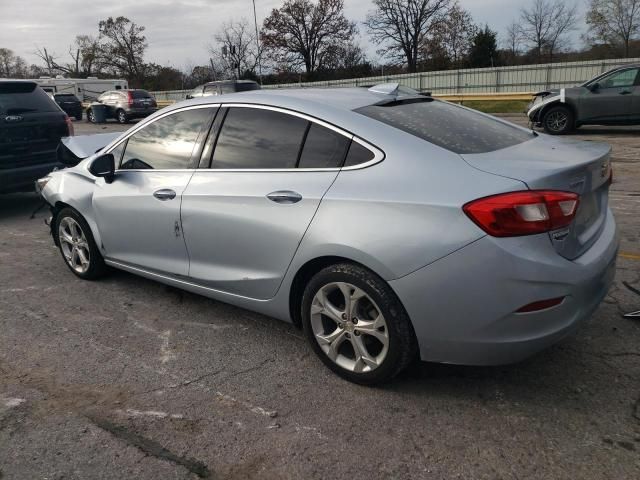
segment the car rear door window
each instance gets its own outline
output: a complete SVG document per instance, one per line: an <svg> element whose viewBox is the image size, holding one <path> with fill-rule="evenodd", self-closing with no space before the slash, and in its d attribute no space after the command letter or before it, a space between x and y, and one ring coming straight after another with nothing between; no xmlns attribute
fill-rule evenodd
<svg viewBox="0 0 640 480"><path fill-rule="evenodd" d="M175 113L152 122L134 134L129 138L122 158L121 169L182 169L193 168L192 154L201 133L208 126L214 109L206 108L200 108Z"/></svg>
<svg viewBox="0 0 640 480"><path fill-rule="evenodd" d="M468 109L446 102L425 98L396 101L385 104L368 106L357 109L357 112L413 135L452 152L460 154L470 154L485 153L513 146L535 138L533 133L508 124Z"/></svg>
<svg viewBox="0 0 640 480"><path fill-rule="evenodd" d="M342 166L349 145L350 139L334 131L315 123L310 123L308 131L298 164L298 168L337 168Z"/></svg>
<svg viewBox="0 0 640 480"><path fill-rule="evenodd" d="M284 169L295 168L308 122L302 118L272 110L252 108L235 107L229 109L218 137L213 157L212 168L217 169Z"/></svg>

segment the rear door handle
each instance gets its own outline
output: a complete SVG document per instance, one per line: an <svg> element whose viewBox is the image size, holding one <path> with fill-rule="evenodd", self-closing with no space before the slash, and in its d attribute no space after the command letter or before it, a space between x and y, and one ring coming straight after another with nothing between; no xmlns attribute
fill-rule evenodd
<svg viewBox="0 0 640 480"><path fill-rule="evenodd" d="M162 189L155 191L153 194L154 197L162 201L170 200L175 198L176 196L176 192L170 189Z"/></svg>
<svg viewBox="0 0 640 480"><path fill-rule="evenodd" d="M298 202L302 200L302 196L298 193L293 191L285 190L280 191L276 191L269 194L267 196L268 199L276 203L285 204L293 204Z"/></svg>
<svg viewBox="0 0 640 480"><path fill-rule="evenodd" d="M625 90L626 91L621 91L620 94L623 95L627 95L632 93L631 91Z"/></svg>

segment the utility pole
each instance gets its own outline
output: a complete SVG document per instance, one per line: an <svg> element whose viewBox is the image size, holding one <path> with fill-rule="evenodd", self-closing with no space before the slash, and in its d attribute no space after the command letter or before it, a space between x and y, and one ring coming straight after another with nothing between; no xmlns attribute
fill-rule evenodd
<svg viewBox="0 0 640 480"><path fill-rule="evenodd" d="M257 18L255 0L251 0L253 1L254 17L254 19L256 39L258 59L257 58L258 62L259 76L260 83L262 86L261 58L261 53L259 37L258 31Z"/></svg>

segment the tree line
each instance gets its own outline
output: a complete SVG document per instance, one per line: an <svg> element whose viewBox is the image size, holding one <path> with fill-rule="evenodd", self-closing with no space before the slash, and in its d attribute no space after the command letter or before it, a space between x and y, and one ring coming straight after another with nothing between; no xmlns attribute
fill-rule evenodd
<svg viewBox="0 0 640 480"><path fill-rule="evenodd" d="M372 0L372 7L360 25L344 16L344 0L285 0L281 7L272 9L259 30L246 19L225 21L208 46L210 60L208 65L188 65L184 72L172 67L158 65L143 60L148 47L144 27L123 16L100 20L96 36L78 35L65 56L59 56L42 45L34 52L41 61L40 65L30 65L7 48L0 48L0 77L32 78L44 75L78 77L92 76L126 78L131 85L154 90L189 88L213 79L238 78L263 79L265 83L343 78L442 69L511 65L640 55L640 0L588 0L586 16L587 31L581 36L585 47L577 50L570 47L580 20L577 5L563 0L531 0L529 6L523 8L501 37L487 25L479 26L457 0ZM374 63L367 56L359 43L363 32L375 46L381 61Z"/></svg>

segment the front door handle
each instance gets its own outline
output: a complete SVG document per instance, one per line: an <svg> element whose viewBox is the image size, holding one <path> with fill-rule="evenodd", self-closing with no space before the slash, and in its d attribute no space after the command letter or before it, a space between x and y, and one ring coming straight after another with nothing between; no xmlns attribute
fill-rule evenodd
<svg viewBox="0 0 640 480"><path fill-rule="evenodd" d="M175 198L176 196L176 192L170 189L162 189L155 191L153 194L154 197L162 201L170 200Z"/></svg>
<svg viewBox="0 0 640 480"><path fill-rule="evenodd" d="M298 202L302 200L302 196L298 193L293 191L285 190L280 191L276 191L269 194L267 196L268 199L276 203L283 204L293 204Z"/></svg>

